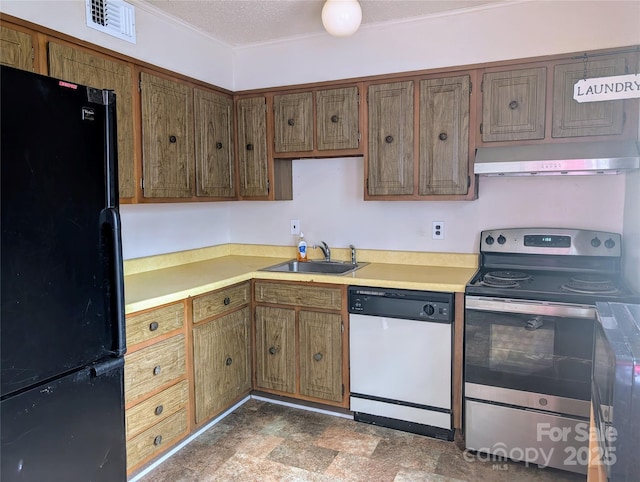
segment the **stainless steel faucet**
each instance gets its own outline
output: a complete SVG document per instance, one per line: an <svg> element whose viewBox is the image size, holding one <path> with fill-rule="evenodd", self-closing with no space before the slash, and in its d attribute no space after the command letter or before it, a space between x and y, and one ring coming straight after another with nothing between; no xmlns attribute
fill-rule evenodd
<svg viewBox="0 0 640 482"><path fill-rule="evenodd" d="M355 265L357 264L356 255L356 249L354 245L350 245L351 253L351 264Z"/></svg>
<svg viewBox="0 0 640 482"><path fill-rule="evenodd" d="M325 259L325 261L330 261L331 259L331 252L329 246L323 241L321 241L321 245L316 245L317 248L321 249L324 255Z"/></svg>

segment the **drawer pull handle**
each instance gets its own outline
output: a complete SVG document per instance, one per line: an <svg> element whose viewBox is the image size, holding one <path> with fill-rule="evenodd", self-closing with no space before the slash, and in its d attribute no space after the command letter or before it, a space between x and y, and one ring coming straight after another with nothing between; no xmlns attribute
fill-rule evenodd
<svg viewBox="0 0 640 482"><path fill-rule="evenodd" d="M162 442L162 437L163 436L159 435L155 437L153 442L155 446L159 446Z"/></svg>
<svg viewBox="0 0 640 482"><path fill-rule="evenodd" d="M287 122L289 126L294 126L295 124L295 120L291 118L290 120L289 118Z"/></svg>
<svg viewBox="0 0 640 482"><path fill-rule="evenodd" d="M223 144L220 142L216 142L216 150L217 148L219 150L223 148Z"/></svg>
<svg viewBox="0 0 640 482"><path fill-rule="evenodd" d="M438 136L441 141L445 141L448 137L448 135L444 132L443 132L438 135L440 136Z"/></svg>
<svg viewBox="0 0 640 482"><path fill-rule="evenodd" d="M389 135L385 137L385 142L390 144L391 143L392 143L394 139L393 136Z"/></svg>
<svg viewBox="0 0 640 482"><path fill-rule="evenodd" d="M153 371L153 375L156 376L160 374L161 372L161 367L162 366L158 365L154 367Z"/></svg>
<svg viewBox="0 0 640 482"><path fill-rule="evenodd" d="M246 150L251 151L253 150L253 144L249 143L246 146Z"/></svg>
<svg viewBox="0 0 640 482"><path fill-rule="evenodd" d="M231 301L229 297L225 297L223 301L223 303L225 306L229 305Z"/></svg>
<svg viewBox="0 0 640 482"><path fill-rule="evenodd" d="M225 361L225 365L228 366L230 366L231 365L233 361L231 357L228 357Z"/></svg>
<svg viewBox="0 0 640 482"><path fill-rule="evenodd" d="M518 102L514 100L508 104L509 108L513 110L517 108L518 106Z"/></svg>
<svg viewBox="0 0 640 482"><path fill-rule="evenodd" d="M332 115L330 119L332 123L336 123L340 120L339 119L338 115Z"/></svg>
<svg viewBox="0 0 640 482"><path fill-rule="evenodd" d="M154 412L157 416L161 415L163 411L163 405L159 405L155 408Z"/></svg>
<svg viewBox="0 0 640 482"><path fill-rule="evenodd" d="M276 354L278 350L275 346L271 346L268 351L271 355L275 355Z"/></svg>
<svg viewBox="0 0 640 482"><path fill-rule="evenodd" d="M171 135L169 138L170 143L176 143L177 139L175 135Z"/></svg>
<svg viewBox="0 0 640 482"><path fill-rule="evenodd" d="M322 360L323 356L323 354L319 352L320 353L316 353L313 357L316 362L318 362Z"/></svg>
<svg viewBox="0 0 640 482"><path fill-rule="evenodd" d="M149 326L149 330L152 331L156 331L159 327L159 326L158 322L153 321Z"/></svg>

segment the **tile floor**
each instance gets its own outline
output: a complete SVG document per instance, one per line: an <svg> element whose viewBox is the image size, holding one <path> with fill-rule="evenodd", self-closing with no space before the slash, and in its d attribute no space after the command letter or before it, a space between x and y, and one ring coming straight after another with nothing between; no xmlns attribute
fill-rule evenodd
<svg viewBox="0 0 640 482"><path fill-rule="evenodd" d="M381 482L385 481L406 482L420 481L439 482L449 481L516 482L586 481L586 477L562 471L507 461L480 460L460 449L455 442L448 442L358 422L348 419L252 399L244 404L179 451L151 472L139 480L146 482L159 482L252 481L259 482L282 481L352 481Z"/></svg>

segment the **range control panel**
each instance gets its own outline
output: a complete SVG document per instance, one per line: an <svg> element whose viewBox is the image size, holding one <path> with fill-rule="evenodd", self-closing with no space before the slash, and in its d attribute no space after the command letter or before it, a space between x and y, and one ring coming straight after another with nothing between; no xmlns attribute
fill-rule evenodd
<svg viewBox="0 0 640 482"><path fill-rule="evenodd" d="M512 228L504 229L481 231L480 252L486 252L526 254L551 254L585 256L606 256L621 257L621 234L597 231L557 228Z"/></svg>
<svg viewBox="0 0 640 482"><path fill-rule="evenodd" d="M386 317L449 323L453 322L453 293L447 293L406 290L368 287L350 286L348 296L350 313Z"/></svg>

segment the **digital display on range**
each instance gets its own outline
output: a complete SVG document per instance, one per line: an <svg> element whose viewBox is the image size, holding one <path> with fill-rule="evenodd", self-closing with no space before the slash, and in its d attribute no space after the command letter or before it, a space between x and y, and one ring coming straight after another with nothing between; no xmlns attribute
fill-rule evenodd
<svg viewBox="0 0 640 482"><path fill-rule="evenodd" d="M559 248L557 247L566 248L571 247L571 236L551 235L524 235L524 246L539 247L548 247Z"/></svg>

